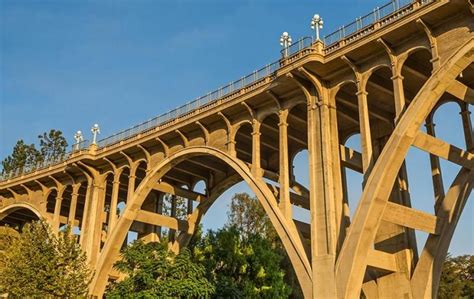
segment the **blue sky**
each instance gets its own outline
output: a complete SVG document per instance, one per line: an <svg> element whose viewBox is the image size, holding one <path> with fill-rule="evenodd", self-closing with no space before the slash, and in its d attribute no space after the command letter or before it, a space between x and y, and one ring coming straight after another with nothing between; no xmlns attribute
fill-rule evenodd
<svg viewBox="0 0 474 299"><path fill-rule="evenodd" d="M278 40L283 31L288 31L294 39L312 34L308 24L312 15L317 12L324 18L326 34L381 5L380 1L303 0L299 1L266 0L240 1L221 0L207 1L149 1L145 0L111 1L20 1L0 0L0 158L7 156L18 138L30 143L35 142L37 135L52 128L61 129L71 142L75 131L82 130L88 138L91 125L96 122L100 124L103 137L172 109L253 71L278 58L280 48ZM420 168L428 166L427 154L415 152L410 154L409 175L417 182L410 184L415 207L432 212L432 194L429 175L420 176ZM451 251L456 254L474 252L473 221L473 203L469 202L460 223L461 229L455 234ZM217 228L226 220L221 210L225 209L233 192L248 190L243 183L226 192L204 219L205 228ZM457 119L439 128L440 136L458 145L462 135ZM349 173L352 198L356 199L360 193L360 175ZM303 155L297 157L296 168L303 182L308 178ZM448 178L454 176L456 168L444 164ZM448 106L442 112L454 111L454 107ZM298 217L305 218L304 213L297 211Z"/></svg>

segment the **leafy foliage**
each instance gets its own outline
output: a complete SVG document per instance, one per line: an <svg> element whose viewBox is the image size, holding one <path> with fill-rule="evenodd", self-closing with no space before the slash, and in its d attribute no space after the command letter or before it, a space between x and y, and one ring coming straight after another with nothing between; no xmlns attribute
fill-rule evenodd
<svg viewBox="0 0 474 299"><path fill-rule="evenodd" d="M215 288L204 276L205 270L203 266L192 261L190 251L184 248L179 255L175 255L167 250L167 246L157 242L144 243L139 240L127 246L122 255L122 260L116 263L115 267L122 272L128 274L127 278L120 282L116 282L109 286L106 296L108 298L173 298L182 297L186 298L203 297L208 297L215 292Z"/></svg>
<svg viewBox="0 0 474 299"><path fill-rule="evenodd" d="M243 239L252 236L259 235L270 243L275 253L282 257L280 265L279 265L281 269L286 269L284 280L292 291L291 296L293 298L303 298L303 294L290 260L268 216L256 197L252 197L246 193L236 193L232 198L226 227L235 227Z"/></svg>
<svg viewBox="0 0 474 299"><path fill-rule="evenodd" d="M472 298L474 295L474 256L470 255L466 255L454 257L448 255L444 263L438 292L438 297L442 299L446 298Z"/></svg>
<svg viewBox="0 0 474 299"><path fill-rule="evenodd" d="M4 264L0 269L0 292L5 292L14 297L76 297L85 295L91 275L86 262L86 257L77 243L75 238L68 229L55 235L44 220L24 225L22 232L18 238L14 239L9 248L5 250L2 258Z"/></svg>
<svg viewBox="0 0 474 299"><path fill-rule="evenodd" d="M215 296L218 298L287 298L291 292L291 290L284 280L285 272L281 269L280 264L282 257L275 250L271 242L258 234L251 234L243 238L237 228L233 227L227 227L216 232L210 231L207 234L202 240L198 241L194 249L194 254L195 258L205 265L207 278L216 285L217 292Z"/></svg>
<svg viewBox="0 0 474 299"><path fill-rule="evenodd" d="M236 193L231 200L230 210L228 216L227 227L235 227L237 230L245 238L249 236L258 234L272 240L277 240L278 238L268 216L256 198L251 196L246 193Z"/></svg>
<svg viewBox="0 0 474 299"><path fill-rule="evenodd" d="M3 168L2 173L10 173L17 170L21 171L26 167L30 167L35 165L42 160L41 153L36 149L34 144L25 144L23 140L18 140L13 149L12 154L6 157L1 163Z"/></svg>

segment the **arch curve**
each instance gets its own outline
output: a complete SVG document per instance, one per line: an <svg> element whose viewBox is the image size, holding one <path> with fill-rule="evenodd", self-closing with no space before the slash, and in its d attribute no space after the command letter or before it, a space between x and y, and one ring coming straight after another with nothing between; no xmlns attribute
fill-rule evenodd
<svg viewBox="0 0 474 299"><path fill-rule="evenodd" d="M99 296L103 294L107 281L107 276L113 265L114 257L118 255L122 242L127 232L141 207L141 205L152 188L153 183L157 181L176 165L183 161L192 157L201 156L211 156L220 160L235 170L250 187L263 207L280 237L285 248L289 255L299 279L301 285L311 286L311 270L309 262L300 239L295 239L298 235L294 226L287 222L276 204L276 200L272 193L263 180L255 178L250 172L247 165L242 161L219 149L206 146L190 146L172 154L153 167L134 192L130 201L105 245L99 259L97 266L95 275L91 285L91 291L93 295ZM311 292L311 289L305 291Z"/></svg>
<svg viewBox="0 0 474 299"><path fill-rule="evenodd" d="M345 298L357 297L360 291L367 263L367 256L371 245L372 245L387 202L392 185L410 147L412 145L422 123L452 82L459 74L463 70L474 61L474 39L470 39L453 54L426 82L400 120L369 176L361 198L348 236L345 241L336 266L336 277L338 285L338 295ZM443 248L437 249L447 251L447 247Z"/></svg>
<svg viewBox="0 0 474 299"><path fill-rule="evenodd" d="M14 203L10 205L8 205L0 209L0 221L6 217L10 214L18 210L23 209L27 209L38 217L38 219L47 219L47 217L38 209L34 206L28 203L24 202L20 202L18 203Z"/></svg>

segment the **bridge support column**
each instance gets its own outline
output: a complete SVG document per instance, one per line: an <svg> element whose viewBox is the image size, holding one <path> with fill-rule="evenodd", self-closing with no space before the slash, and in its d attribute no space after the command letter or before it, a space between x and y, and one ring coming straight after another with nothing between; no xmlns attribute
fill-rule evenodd
<svg viewBox="0 0 474 299"><path fill-rule="evenodd" d="M359 116L360 130L362 157L363 171L365 179L368 175L368 170L373 163L372 158L373 151L372 146L369 116L369 111L367 99L367 93L364 88L359 87L359 91L356 93L358 98Z"/></svg>
<svg viewBox="0 0 474 299"><path fill-rule="evenodd" d="M98 257L100 252L102 236L102 226L104 218L105 190L105 186L106 184L105 177L100 177L93 186L92 196L91 219L90 225L92 229L91 231L89 244L90 260L91 264L95 266Z"/></svg>
<svg viewBox="0 0 474 299"><path fill-rule="evenodd" d="M108 232L110 233L113 229L118 219L117 218L117 212L118 198L120 183L120 178L122 171L123 170L119 169L114 172L113 186L112 189L111 202L109 215L108 224Z"/></svg>
<svg viewBox="0 0 474 299"><path fill-rule="evenodd" d="M290 200L289 181L289 169L288 146L288 126L287 119L289 110L287 109L279 111L279 178L280 191L279 198L279 207L286 219L292 219L292 209Z"/></svg>
<svg viewBox="0 0 474 299"><path fill-rule="evenodd" d="M82 247L86 254L90 265L94 268L96 264L100 251L102 238L102 226L103 222L105 197L106 176L102 175L95 175L88 187L86 202L86 208L84 211L84 220L81 233L85 233L82 240Z"/></svg>
<svg viewBox="0 0 474 299"><path fill-rule="evenodd" d="M53 229L53 232L57 233L59 231L60 223L60 217L61 207L63 199L63 195L65 188L66 187L61 187L57 192L56 200L55 203L55 207L54 212L52 225Z"/></svg>
<svg viewBox="0 0 474 299"><path fill-rule="evenodd" d="M252 136L252 166L251 170L253 175L256 177L260 177L261 175L261 166L260 137L261 136L260 129L260 122L256 119L254 119L252 125L253 129Z"/></svg>
<svg viewBox="0 0 474 299"><path fill-rule="evenodd" d="M330 126L330 116L327 97L321 100L310 103L308 111L308 139L310 191L311 235L311 250L312 282L313 298L336 298L335 269L337 234L336 215L334 195L333 166L331 145L338 139L331 135Z"/></svg>
<svg viewBox="0 0 474 299"><path fill-rule="evenodd" d="M437 207L440 205L441 201L445 194L442 175L439 157L432 154L430 154L431 173L432 177L433 187L435 198L435 210L437 210ZM427 119L425 124L426 130L428 135L435 137L436 136L435 131L435 125L432 119L432 114Z"/></svg>
<svg viewBox="0 0 474 299"><path fill-rule="evenodd" d="M91 202L90 196L92 188L92 179L88 177L87 183L87 187L85 197L85 201L82 218L81 220L80 237L80 242L81 246L85 251L85 245L89 228L88 224L89 218L89 213Z"/></svg>
<svg viewBox="0 0 474 299"><path fill-rule="evenodd" d="M393 77L392 75L391 79L393 83L395 111L396 115L395 118L396 122L401 116L405 107L405 100L403 82L404 77L397 71L396 72L396 67L392 67L392 72L394 72Z"/></svg>

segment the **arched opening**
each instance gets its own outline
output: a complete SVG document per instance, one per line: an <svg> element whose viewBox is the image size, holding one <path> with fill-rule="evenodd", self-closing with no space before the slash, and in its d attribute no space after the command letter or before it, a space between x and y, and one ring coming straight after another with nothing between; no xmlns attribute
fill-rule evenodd
<svg viewBox="0 0 474 299"><path fill-rule="evenodd" d="M236 144L235 145L237 156L237 158L247 163L252 164L252 134L253 130L251 125L248 123L243 123L236 132L235 139Z"/></svg>
<svg viewBox="0 0 474 299"><path fill-rule="evenodd" d="M57 190L55 189L53 189L48 195L46 203L46 209L47 213L51 213L53 214L55 210L55 207L57 195Z"/></svg>
<svg viewBox="0 0 474 299"><path fill-rule="evenodd" d="M123 212L126 206L129 181L130 173L130 169L127 167L125 167L120 175L119 180L119 192L117 204L117 215L118 217L123 214Z"/></svg>
<svg viewBox="0 0 474 299"><path fill-rule="evenodd" d="M360 129L359 118L359 106L357 94L358 89L354 82L350 81L344 83L339 89L336 94L337 118L338 131L338 136L341 143L345 147L344 154L350 156L349 151L354 151L361 155L361 137L359 133ZM361 195L363 182L362 165L357 165L356 164L342 161L341 166L341 177L343 196L343 208L345 217L351 217L356 209ZM349 225L349 218L345 225Z"/></svg>
<svg viewBox="0 0 474 299"><path fill-rule="evenodd" d="M359 202L360 198L362 194L363 184L364 179L363 174L359 171L352 167L346 167L342 166L342 171L341 169L344 196L346 205L349 212L350 217L352 218ZM360 134L358 133L353 133L347 137L344 144L346 148L354 150L360 153L361 149Z"/></svg>
<svg viewBox="0 0 474 299"><path fill-rule="evenodd" d="M391 69L387 66L382 66L373 71L368 80L366 90L368 94L367 97L368 109L372 147L373 163L377 160L385 145L394 129L395 111L395 100L393 86Z"/></svg>
<svg viewBox="0 0 474 299"><path fill-rule="evenodd" d="M309 188L309 182L308 151L307 149L303 149L296 154L291 162L293 176L291 181L290 186L294 186L297 185L297 188L304 188L306 193ZM308 224L309 225L311 221L310 215L309 204L309 199L305 205L306 206L292 204L292 214L294 219Z"/></svg>
<svg viewBox="0 0 474 299"><path fill-rule="evenodd" d="M62 230L65 229L68 224L67 221L69 214L71 204L72 196L72 186L68 184L63 193L61 205L60 209L60 213L61 219L65 219L62 222L60 219L60 228L58 229Z"/></svg>
<svg viewBox="0 0 474 299"><path fill-rule="evenodd" d="M309 166L307 138L307 108L305 103L300 103L290 108L288 114L287 120L288 126L287 130L288 134L289 167L289 172L290 190L290 194L296 191L293 189L298 189L298 193L307 195L309 188ZM304 202L296 204L292 203L292 215L295 220L300 221L309 225L310 221L309 198L304 200Z"/></svg>
<svg viewBox="0 0 474 299"><path fill-rule="evenodd" d="M472 138L473 132L469 132L469 128L463 126L463 122L470 122L472 129L473 119L472 114L469 114L469 106L459 102L449 94L445 94L446 101L434 111L433 119L435 134L436 138L463 150L467 152L466 135L470 133ZM473 248L474 240L472 224L472 215L474 215L474 204L471 199L474 198L472 193L467 201L460 219L458 226L465 228L461 230L456 230L453 236L449 250L454 256L466 253L466 248ZM460 165L451 162L443 159L439 159L444 192L447 193L455 178L461 169Z"/></svg>
<svg viewBox="0 0 474 299"><path fill-rule="evenodd" d="M12 228L20 232L24 225L40 219L39 212L35 211L31 208L20 204L21 205L14 205L0 210L0 226L7 226Z"/></svg>
<svg viewBox="0 0 474 299"><path fill-rule="evenodd" d="M418 92L430 76L433 70L432 62L431 61L432 57L431 53L428 49L424 48L420 48L410 52L408 56L404 62L401 70L401 74L403 78L403 87L405 98L406 103L405 104L406 107L410 104Z"/></svg>
<svg viewBox="0 0 474 299"><path fill-rule="evenodd" d="M345 140L351 135L355 132L359 132L360 128L359 121L358 103L358 99L356 94L358 90L356 84L351 81L345 83L340 87L335 96L336 100L337 114L337 125L339 132L339 140Z"/></svg>
<svg viewBox="0 0 474 299"><path fill-rule="evenodd" d="M275 203L274 195L269 188L262 182L254 179L248 170L248 167L238 160L223 152L206 147L194 147L181 150L159 164L153 167L145 180L141 183L136 192L136 196L127 208L127 213L130 217L122 217L118 222L116 232L105 246L99 261L98 270L95 281L95 292L101 292L105 286L106 276L113 263L108 257L118 255L118 247L111 245L125 239L127 228L129 228L139 211L130 207L142 206L151 189L149 184L154 185L165 177L166 173L170 171L167 167L171 162L174 168L184 161L191 159L199 159L201 156L213 161L215 166L221 164L227 168L227 176L218 181L214 182L215 190L214 196L199 204L193 213L199 221L219 195L231 186L242 179L246 181L254 192L268 215L277 232L280 236L285 248L288 252L293 263L299 263L298 269L305 269L297 273L302 286L310 286L309 275L310 271L308 262L305 253L300 246L296 245L297 241L290 231L283 217L279 212L278 208L272 207Z"/></svg>

